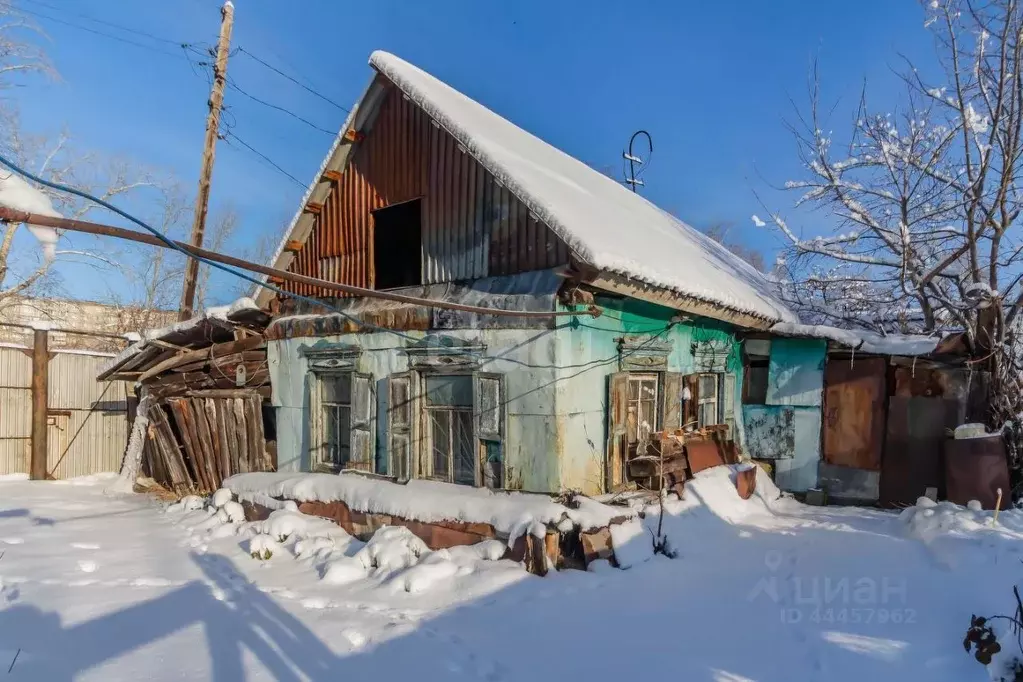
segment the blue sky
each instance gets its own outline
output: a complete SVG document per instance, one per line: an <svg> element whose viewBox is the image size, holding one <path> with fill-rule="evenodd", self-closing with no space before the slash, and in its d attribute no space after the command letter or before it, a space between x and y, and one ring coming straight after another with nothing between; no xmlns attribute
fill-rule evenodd
<svg viewBox="0 0 1023 682"><path fill-rule="evenodd" d="M350 107L372 75L366 61L373 49L386 49L414 63L535 134L597 168L620 168L622 150L633 130L650 130L655 146L644 195L699 228L721 222L735 224L730 236L772 254L779 241L770 231L753 227L749 215L762 210L752 192L758 190L779 210L794 198L770 192L769 187L800 175L794 145L783 121L793 118L792 100L805 105L808 66L819 57L826 101L840 100L834 119L835 133L846 130L865 77L875 105L895 100L898 85L891 71L901 51L926 63L933 53L920 6L909 0L728 2L666 1L659 2L439 1L236 0L234 43L310 85L332 101ZM46 133L68 128L80 146L133 159L174 173L190 191L195 191L209 87L176 46L92 22L84 17L125 25L173 41L213 44L220 17L218 1L47 0L45 5L19 0L23 9L146 44L147 50L35 15L48 37L47 49L61 76L60 81L18 89L16 94L29 128ZM220 143L213 182L212 207L233 205L244 219L231 247L238 250L283 229L304 189L243 148ZM331 137L229 90L227 117L239 137L306 184L329 147ZM296 86L239 52L227 67L230 77L247 92L289 109L329 131L339 128L345 112ZM95 296L100 288L82 271L78 295ZM793 222L793 227L814 231L813 214Z"/></svg>

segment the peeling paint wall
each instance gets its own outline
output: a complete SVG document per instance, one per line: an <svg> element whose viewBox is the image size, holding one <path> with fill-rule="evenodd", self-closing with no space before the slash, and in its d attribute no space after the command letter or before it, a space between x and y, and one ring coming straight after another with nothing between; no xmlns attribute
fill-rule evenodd
<svg viewBox="0 0 1023 682"><path fill-rule="evenodd" d="M486 357L479 370L504 374L506 423L503 451L506 487L534 491L558 491L561 487L556 454L559 450L556 413L555 333L551 330L470 329L466 330L443 330L443 336L486 345ZM308 421L309 383L312 379L302 349L325 344L357 345L361 350L355 370L372 375L376 386L375 448L377 462L386 466L386 421L387 377L410 369L404 349L408 342L390 333L356 333L316 338L298 338L270 341L268 351L273 389L273 404L277 408L278 466L281 471L309 470ZM422 332L404 332L417 340L427 335Z"/></svg>
<svg viewBox="0 0 1023 682"><path fill-rule="evenodd" d="M590 493L603 491L607 434L606 409L608 376L620 370L617 339L623 336L671 344L666 371L688 373L695 371L694 348L711 343L727 350L727 371L736 377L734 407L738 434L742 435L740 346L728 325L699 317L669 326L677 311L640 301L610 298L596 302L608 312L600 317L561 318L555 329L485 329L435 330L434 334L486 345L486 358L479 370L504 374L507 432L504 439L505 487L541 492L575 489ZM278 460L281 471L309 470L308 435L309 370L301 349L320 344L343 344L361 348L356 370L372 375L376 384L376 454L378 463L386 462L386 377L408 370L408 358L403 350L409 342L386 332L345 334L322 337L270 340L268 350L273 390L273 404L277 408ZM405 331L406 335L420 340L427 334L420 331Z"/></svg>

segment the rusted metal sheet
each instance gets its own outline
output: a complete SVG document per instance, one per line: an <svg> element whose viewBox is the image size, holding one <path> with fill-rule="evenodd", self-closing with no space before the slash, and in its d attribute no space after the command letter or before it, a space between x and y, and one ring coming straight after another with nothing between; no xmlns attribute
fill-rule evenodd
<svg viewBox="0 0 1023 682"><path fill-rule="evenodd" d="M829 464L875 471L881 468L885 421L883 408L886 390L886 361L882 358L865 358L853 362L832 359L827 363L824 374L823 459Z"/></svg>
<svg viewBox="0 0 1023 682"><path fill-rule="evenodd" d="M941 398L957 403L955 418L958 424L974 421L985 421L986 411L988 373L959 368L935 367L922 367L910 365L895 367L895 395L901 397L918 397Z"/></svg>
<svg viewBox="0 0 1023 682"><path fill-rule="evenodd" d="M944 496L944 480L941 455L946 429L954 427L956 422L957 402L938 398L926 398L893 396L889 400L885 454L882 464L880 487L880 502L883 506L896 507L911 505L931 487L937 488L940 496Z"/></svg>
<svg viewBox="0 0 1023 682"><path fill-rule="evenodd" d="M959 440L945 439L945 471L947 483L947 499L961 505L965 505L972 500L979 500L985 509L994 509L1001 497L1001 508L1007 508L1011 503L1009 473L1007 464L1004 440L999 436ZM999 497L999 489L1003 493Z"/></svg>
<svg viewBox="0 0 1023 682"><path fill-rule="evenodd" d="M794 408L782 406L752 405L743 405L743 419L746 449L751 458L758 459L780 459L793 457L795 450L795 439Z"/></svg>
<svg viewBox="0 0 1023 682"><path fill-rule="evenodd" d="M543 224L444 130L433 124L425 112L390 85L371 124L321 208L303 248L297 252L288 270L362 287L373 287L373 210L415 199L422 199L422 275L424 284L472 279L551 268L566 264L570 258L567 245ZM322 297L337 295L301 283L286 283L283 288L300 294Z"/></svg>

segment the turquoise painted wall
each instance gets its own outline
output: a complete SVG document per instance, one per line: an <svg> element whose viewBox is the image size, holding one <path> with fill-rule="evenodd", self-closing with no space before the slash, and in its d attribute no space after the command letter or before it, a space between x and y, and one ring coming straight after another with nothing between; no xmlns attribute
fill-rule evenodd
<svg viewBox="0 0 1023 682"><path fill-rule="evenodd" d="M685 321L671 325L673 319L681 315L678 311L634 299L606 298L598 296L596 302L605 312L598 318L581 317L564 319L558 326L556 337L556 353L559 360L557 398L558 409L557 420L561 446L560 477L564 485L588 492L600 492L604 478L604 455L608 436L606 420L608 376L620 370L617 339L624 335L670 343L667 371L689 373L694 372L693 344L717 340L730 348L726 367L736 378L734 404L738 433L742 435L741 412L742 365L739 344L730 325L711 319L687 316Z"/></svg>

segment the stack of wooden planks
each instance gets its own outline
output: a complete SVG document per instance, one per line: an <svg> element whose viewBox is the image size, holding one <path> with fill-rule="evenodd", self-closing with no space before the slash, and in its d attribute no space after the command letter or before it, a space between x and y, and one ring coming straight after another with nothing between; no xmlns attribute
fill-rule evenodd
<svg viewBox="0 0 1023 682"><path fill-rule="evenodd" d="M236 473L273 470L275 465L272 447L268 447L263 424L263 401L270 396L265 341L259 333L195 349L171 348L154 359L138 378L156 400L148 413L150 423L145 453L148 471L157 482L178 493L209 493L220 487L223 480Z"/></svg>

